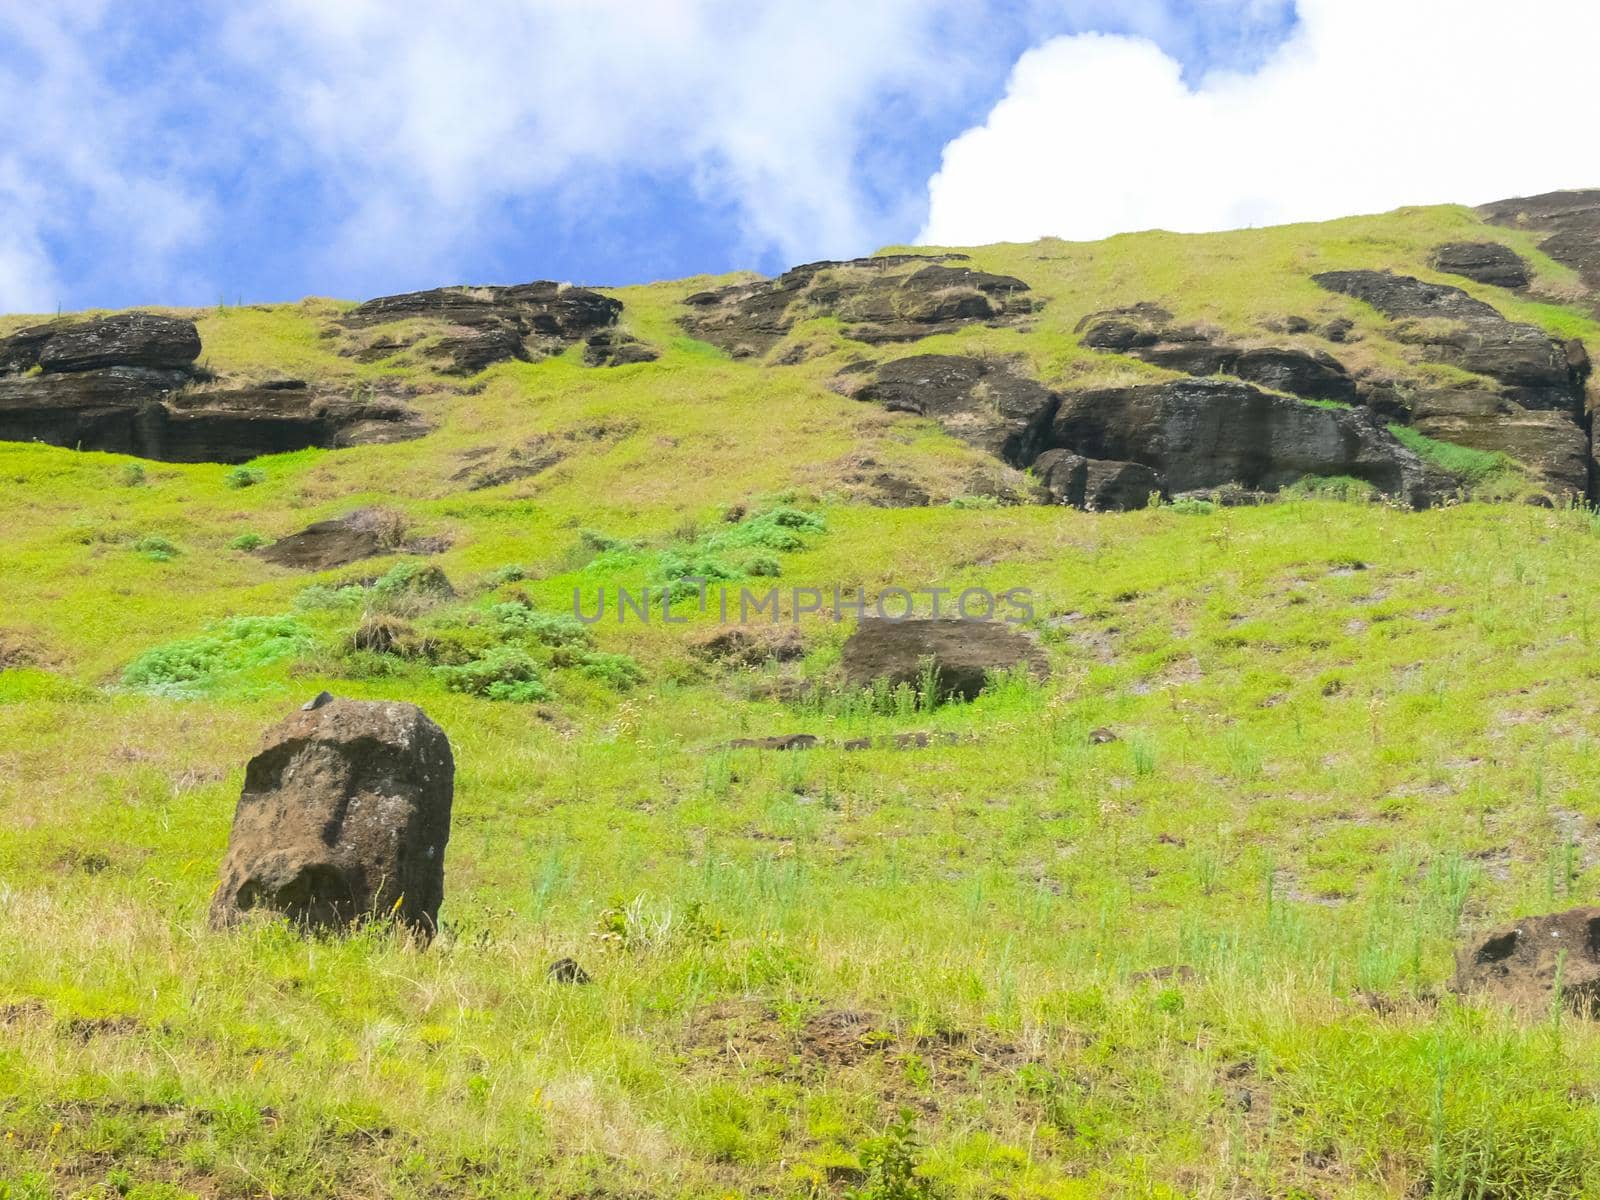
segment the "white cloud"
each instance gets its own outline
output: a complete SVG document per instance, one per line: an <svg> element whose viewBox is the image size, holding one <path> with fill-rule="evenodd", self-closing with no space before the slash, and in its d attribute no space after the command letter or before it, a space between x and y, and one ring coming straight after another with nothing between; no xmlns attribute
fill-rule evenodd
<svg viewBox="0 0 1600 1200"><path fill-rule="evenodd" d="M975 68L979 54L951 63L940 21L978 27L978 15L960 0L785 0L753 5L744 0L496 0L409 7L401 20L392 5L368 1L275 0L239 15L227 41L237 61L270 69L279 140L338 182L354 205L329 235L333 256L356 269L392 261L402 251L437 274L463 241L463 229L503 200L547 189L570 193L612 178L667 173L689 177L702 196L736 211L746 247L783 253L860 252L885 235L904 237L916 213L879 214L863 195L856 162L872 107L890 90L924 109L949 101ZM403 248L388 239L410 227Z"/></svg>
<svg viewBox="0 0 1600 1200"><path fill-rule="evenodd" d="M930 211L920 240L934 244L974 244L1055 236L1083 240L1144 228L1200 231L1382 211L1405 204L1472 203L1600 182L1587 125L1594 109L1592 57L1600 38L1600 3L1582 0L1298 0L1298 29L1252 74L1213 74L1190 88L1176 63L1148 40L1089 35L1055 38L1018 60L1005 95L982 124L951 142L929 187Z"/></svg>

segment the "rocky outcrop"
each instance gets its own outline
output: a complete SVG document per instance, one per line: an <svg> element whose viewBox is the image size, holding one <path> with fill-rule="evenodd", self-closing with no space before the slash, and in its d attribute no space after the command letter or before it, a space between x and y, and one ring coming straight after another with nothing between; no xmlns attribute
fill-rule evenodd
<svg viewBox="0 0 1600 1200"><path fill-rule="evenodd" d="M1055 406L1054 394L1037 381L1020 374L1005 364L984 359L946 355L921 355L887 362L870 377L846 376L836 385L856 399L878 404L889 410L934 418L948 433L1015 466L1027 465L1045 446L1044 435Z"/></svg>
<svg viewBox="0 0 1600 1200"><path fill-rule="evenodd" d="M249 383L212 382L193 368L202 346L194 324L182 319L135 313L80 322L57 322L22 331L0 342L0 440L38 442L63 447L127 454L160 461L238 463L263 455L316 447L335 448L422 437L428 426L395 394L346 395L290 379Z"/></svg>
<svg viewBox="0 0 1600 1200"><path fill-rule="evenodd" d="M237 463L263 455L313 448L335 448L405 440L426 434L428 425L398 397L365 396L358 398L315 390L294 381L238 387L191 387L185 374L134 367L111 367L71 373L0 379L0 440L37 442L69 448L127 454L159 461Z"/></svg>
<svg viewBox="0 0 1600 1200"><path fill-rule="evenodd" d="M1527 288L1531 278L1526 262L1509 248L1495 242L1459 242L1440 245L1433 253L1430 264L1440 272L1458 275L1480 283L1515 290Z"/></svg>
<svg viewBox="0 0 1600 1200"><path fill-rule="evenodd" d="M26 372L36 368L45 373L71 373L111 367L130 367L188 373L202 349L194 322L184 319L140 313L127 313L88 320L64 320L26 329L0 340L0 374Z"/></svg>
<svg viewBox="0 0 1600 1200"><path fill-rule="evenodd" d="M302 709L268 732L262 749L249 763L209 915L214 926L227 927L252 911L274 911L309 929L342 930L367 919L394 919L426 938L434 933L443 896L445 848L449 839L455 764L444 732L412 704L331 700Z"/></svg>
<svg viewBox="0 0 1600 1200"><path fill-rule="evenodd" d="M1430 283L1385 271L1356 270L1321 273L1312 277L1321 287L1364 301L1397 323L1391 333L1396 340L1419 346L1427 358L1496 380L1523 407L1558 410L1576 415L1582 408L1582 392L1568 363L1565 343L1553 339L1542 328L1508 321L1498 310L1455 287Z"/></svg>
<svg viewBox="0 0 1600 1200"><path fill-rule="evenodd" d="M355 334L340 352L364 361L375 361L410 350L452 374L471 375L503 361L529 361L562 351L615 326L623 309L621 302L589 289L544 281L511 286L449 287L376 298L356 307L339 320L342 328Z"/></svg>
<svg viewBox="0 0 1600 1200"><path fill-rule="evenodd" d="M1048 661L1032 636L1017 627L998 621L918 618L902 620L864 619L843 645L840 666L846 686L862 688L881 683L893 688L902 684L918 687L926 662L931 661L940 698L974 699L984 688L992 675L1022 667L1041 679L1048 674Z"/></svg>
<svg viewBox="0 0 1600 1200"><path fill-rule="evenodd" d="M1558 981L1565 1006L1589 1016L1600 1015L1600 908L1582 907L1559 913L1528 917L1479 939L1457 951L1454 987L1460 993L1479 993L1542 1016L1550 1013Z"/></svg>
<svg viewBox="0 0 1600 1200"><path fill-rule="evenodd" d="M1032 470L1052 502L1093 511L1127 511L1147 507L1152 495L1160 496L1164 490L1162 478L1152 469L1137 463L1087 459L1070 451L1057 449L1044 452L1032 463Z"/></svg>
<svg viewBox="0 0 1600 1200"><path fill-rule="evenodd" d="M1308 475L1347 475L1370 482L1378 491L1416 503L1426 503L1428 487L1424 465L1365 410L1316 406L1230 381L1197 379L1064 394L1046 436L1050 446L1067 449L1086 458L1143 464L1160 475L1163 492L1175 493L1238 484L1250 489L1275 490Z"/></svg>
<svg viewBox="0 0 1600 1200"><path fill-rule="evenodd" d="M697 293L685 300L690 311L683 323L690 333L739 357L762 356L785 338L799 321L811 317L835 317L848 337L868 343L911 341L975 324L1011 324L1036 310L1025 281L946 264L966 258L961 255L887 255L882 257L805 264L774 279Z"/></svg>
<svg viewBox="0 0 1600 1200"><path fill-rule="evenodd" d="M850 375L836 385L860 399L937 420L946 431L1014 467L1029 467L1052 502L1106 510L1142 507L1152 495L1234 486L1271 492L1309 475L1344 475L1366 480L1383 493L1417 504L1426 504L1436 485L1419 459L1395 440L1376 416L1365 409L1312 404L1231 380L1195 379L1057 394L1002 362L956 356L926 355L891 361L866 378Z"/></svg>
<svg viewBox="0 0 1600 1200"><path fill-rule="evenodd" d="M1417 431L1433 439L1480 450L1502 453L1522 467L1553 501L1583 499L1589 488L1589 438L1584 429L1565 413L1525 408L1507 396L1491 391L1463 389L1428 393L1417 400L1410 416Z"/></svg>
<svg viewBox="0 0 1600 1200"><path fill-rule="evenodd" d="M1155 304L1141 304L1094 313L1082 319L1076 328L1086 346L1099 350L1130 355L1155 365L1199 377L1227 374L1261 386L1311 399L1353 403L1357 400L1357 385L1339 361L1319 349L1291 346L1246 347L1230 343L1218 331L1174 322L1171 312Z"/></svg>
<svg viewBox="0 0 1600 1200"><path fill-rule="evenodd" d="M1531 197L1506 200L1483 206L1478 211L1487 221L1500 226L1545 232L1551 235L1541 242L1539 248L1555 260L1575 270L1584 284L1595 297L1595 311L1600 314L1600 189L1548 193Z"/></svg>

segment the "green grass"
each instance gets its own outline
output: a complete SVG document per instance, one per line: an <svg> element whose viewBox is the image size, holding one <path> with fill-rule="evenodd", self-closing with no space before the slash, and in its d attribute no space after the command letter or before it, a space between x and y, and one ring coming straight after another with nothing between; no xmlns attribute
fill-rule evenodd
<svg viewBox="0 0 1600 1200"><path fill-rule="evenodd" d="M1425 461L1471 486L1481 486L1513 470L1513 464L1505 454L1469 448L1430 438L1407 426L1391 424L1388 429L1395 438Z"/></svg>
<svg viewBox="0 0 1600 1200"><path fill-rule="evenodd" d="M1461 938L1514 917L1592 900L1600 879L1594 712L1600 703L1600 525L1589 512L1467 503L1415 514L1371 503L1353 480L1307 479L1272 507L1169 506L1120 516L967 502L983 460L932 426L837 396L826 384L849 358L906 352L851 346L790 368L734 360L682 336L673 318L700 280L621 290L629 332L664 351L649 368L589 371L566 359L493 367L466 390L416 367L353 364L319 335L333 302L207 312L202 331L213 371L408 383L436 431L419 442L261 459L249 487L230 486L230 469L0 444L5 528L0 728L0 1196L472 1196L1549 1197L1599 1194L1600 1032L1564 1014L1520 1015L1446 990ZM377 927L343 939L305 939L272 924L217 934L205 917L246 762L266 729L324 687L342 696L415 700L450 734L459 769L442 934L425 950ZM976 249L974 266L1023 275L1050 301L1030 331L972 329L915 348L1023 355L1061 386L1142 369L1081 350L1069 331L1083 311L1146 298L1237 329L1283 313L1356 318L1373 365L1397 354L1370 319L1302 278L1334 266L1424 267L1436 242L1473 233L1513 244L1552 286L1571 281L1519 235L1447 209L1204 238L1163 235ZM1031 588L1051 678L1000 677L973 703L940 703L932 687L848 693L831 676L851 623L810 615L798 664L720 668L691 649L712 618L683 603L687 624L572 620L573 593L668 587L714 565L736 586ZM298 575L246 551L320 518L384 504L445 548ZM580 449L539 475L473 493L454 476L534 438L571 433ZM927 489L929 508L873 509L849 490L864 458ZM781 753L726 749L732 739L805 732L821 746ZM1465 478L1483 459L1434 442L1418 450ZM570 955L594 978L583 987L550 980L547 965ZM1560 308L1550 318L1591 337L1589 319ZM899 751L894 737L951 734Z"/></svg>

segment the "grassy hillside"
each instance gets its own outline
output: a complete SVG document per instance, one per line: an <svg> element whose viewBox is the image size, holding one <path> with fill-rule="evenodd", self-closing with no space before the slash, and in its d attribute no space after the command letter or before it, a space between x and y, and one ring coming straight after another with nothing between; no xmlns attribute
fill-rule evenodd
<svg viewBox="0 0 1600 1200"><path fill-rule="evenodd" d="M362 364L325 333L335 302L194 312L212 372L407 385L435 431L417 442L265 457L240 470L0 443L0 1162L0 1196L363 1196L1364 1197L1600 1195L1600 1035L1569 1013L1515 1013L1447 992L1454 948L1466 932L1591 899L1600 876L1600 803L1589 714L1600 706L1600 526L1590 511L1467 503L1418 513L1303 494L1250 510L1190 504L1103 515L973 498L995 463L924 421L844 398L827 386L846 363L922 351L1021 356L1052 386L1082 386L1164 373L1081 347L1071 331L1084 314L1144 300L1245 335L1284 315L1355 320L1352 369L1401 353L1373 311L1308 281L1316 270L1378 266L1464 287L1515 318L1600 345L1572 274L1535 250L1537 239L1451 208L1215 236L1133 235L1089 246L1052 242L971 250L975 268L1025 277L1044 304L1026 330L975 327L905 347L865 348L819 317L788 338L822 352L799 363L732 359L681 331L682 299L716 280L619 289L625 330L662 351L659 362L599 370L566 356L496 366L464 384L405 354ZM420 703L451 737L459 768L442 935L426 950L382 930L310 940L275 925L214 934L204 920L246 762L264 729L319 690ZM971 705L853 695L830 683L849 621L807 616L798 666L718 667L692 650L711 622L573 625L573 592L669 584L707 567L764 587L1031 588L1053 677L1001 680ZM365 505L448 547L307 576L263 563L249 548ZM1430 248L1450 239L1502 240L1536 267L1538 302L1429 271ZM881 469L920 485L936 503L897 510L863 504L858 479ZM381 654L351 641L379 619L454 656ZM726 750L728 740L800 732L824 738L813 751ZM843 750L842 741L917 732L954 734L923 748ZM546 470L476 490L483 472L543 455ZM594 976L586 987L546 978L564 955ZM441 569L453 595L418 584L421 567Z"/></svg>

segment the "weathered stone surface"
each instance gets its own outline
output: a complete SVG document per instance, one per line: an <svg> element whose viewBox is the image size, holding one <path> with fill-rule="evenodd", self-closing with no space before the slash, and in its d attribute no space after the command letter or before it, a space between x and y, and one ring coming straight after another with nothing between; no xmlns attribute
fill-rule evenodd
<svg viewBox="0 0 1600 1200"><path fill-rule="evenodd" d="M1483 206L1478 210L1488 222L1502 226L1543 231L1552 235L1539 244L1542 251L1577 272L1586 286L1596 297L1596 311L1600 313L1600 189L1555 192L1502 201Z"/></svg>
<svg viewBox="0 0 1600 1200"><path fill-rule="evenodd" d="M1421 503L1425 493L1425 474L1420 460L1397 442L1366 410L1321 407L1228 381L1198 379L1064 394L1047 436L1048 445L1071 450L1087 458L1139 463L1161 475L1166 490L1175 493L1233 483L1273 491L1306 475L1347 475L1366 480L1385 493Z"/></svg>
<svg viewBox="0 0 1600 1200"><path fill-rule="evenodd" d="M1033 462L1032 469L1053 502L1094 511L1127 511L1147 507L1151 494L1164 494L1163 480L1155 471L1138 463L1087 459L1070 451L1057 449L1044 452Z"/></svg>
<svg viewBox="0 0 1600 1200"><path fill-rule="evenodd" d="M1550 1011L1558 976L1565 1005L1588 1016L1600 1015L1600 907L1579 907L1560 913L1527 917L1457 950L1454 989L1464 993L1485 993L1493 999L1543 1015Z"/></svg>
<svg viewBox="0 0 1600 1200"><path fill-rule="evenodd" d="M1416 402L1412 415L1414 428L1430 438L1476 449L1503 453L1523 467L1555 499L1584 498L1589 486L1589 439L1584 429L1563 412L1527 409L1505 396L1491 391L1459 390L1429 393Z"/></svg>
<svg viewBox="0 0 1600 1200"><path fill-rule="evenodd" d="M847 686L868 687L881 680L893 688L903 683L917 687L925 658L933 660L940 697L976 698L991 674L1023 666L1039 678L1048 674L1048 661L1034 639L1020 628L995 620L954 620L921 618L902 620L864 619L843 645L840 668Z"/></svg>
<svg viewBox="0 0 1600 1200"><path fill-rule="evenodd" d="M1459 242L1440 245L1433 253L1431 263L1436 270L1461 276L1481 283L1515 290L1527 288L1531 278L1525 261L1509 248L1495 242Z"/></svg>
<svg viewBox="0 0 1600 1200"><path fill-rule="evenodd" d="M304 571L327 570L379 555L405 549L426 553L427 546L406 542L404 526L397 514L383 508L365 508L334 518L313 523L304 529L256 551L259 557L281 566Z"/></svg>
<svg viewBox="0 0 1600 1200"><path fill-rule="evenodd" d="M684 322L688 331L738 357L766 354L805 317L832 316L844 322L847 336L869 343L909 341L979 323L1008 324L1035 310L1021 279L944 265L965 258L961 255L890 255L873 258L803 264L774 279L694 294L686 299L690 311Z"/></svg>
<svg viewBox="0 0 1600 1200"><path fill-rule="evenodd" d="M653 362L660 356L654 349L631 336L615 330L607 330L592 335L586 340L584 360L587 365L598 367L611 367Z"/></svg>
<svg viewBox="0 0 1600 1200"><path fill-rule="evenodd" d="M1003 364L975 358L945 355L920 355L885 363L869 380L849 376L840 385L857 399L879 404L889 410L934 418L951 434L1014 465L1027 465L1043 446L1042 439L1057 401L1053 393L1035 380L1016 373Z"/></svg>
<svg viewBox="0 0 1600 1200"><path fill-rule="evenodd" d="M25 329L6 337L0 338L0 377L9 374L27 372L39 366L39 351L58 326L53 323Z"/></svg>
<svg viewBox="0 0 1600 1200"><path fill-rule="evenodd" d="M1362 300L1398 323L1392 336L1401 341L1421 346L1428 358L1500 381L1524 407L1555 409L1575 414L1581 409L1582 393L1567 362L1565 346L1539 327L1511 322L1491 306L1475 299L1462 290L1384 271L1356 270L1324 273L1312 277L1321 287Z"/></svg>
<svg viewBox="0 0 1600 1200"><path fill-rule="evenodd" d="M132 367L109 368L0 380L0 440L41 442L62 447L127 454L160 461L238 463L263 455L317 447L329 448L410 439L427 433L427 424L398 398L375 396L355 398L283 383L195 388L184 373Z"/></svg>
<svg viewBox="0 0 1600 1200"><path fill-rule="evenodd" d="M444 883L444 859L453 802L454 764L448 737L418 707L408 704L338 700L297 712L267 733L262 750L249 762L210 914L213 925L225 928L256 909L280 913L306 928L338 930L370 918L393 918L426 938L436 930Z"/></svg>
<svg viewBox="0 0 1600 1200"><path fill-rule="evenodd" d="M120 453L138 453L158 440L163 419L159 401L186 382L181 374L128 367L116 367L70 374L0 378L0 440L41 443L69 448Z"/></svg>
<svg viewBox="0 0 1600 1200"><path fill-rule="evenodd" d="M1322 350L1290 346L1248 347L1231 344L1218 331L1176 324L1168 311L1154 304L1145 303L1088 315L1076 327L1085 345L1104 351L1127 354L1153 364L1199 377L1226 374L1272 389L1308 398L1353 403L1357 398L1357 385L1341 363ZM1309 322L1300 321L1294 328L1300 333L1310 329Z"/></svg>
<svg viewBox="0 0 1600 1200"><path fill-rule="evenodd" d="M755 667L771 662L790 662L805 656L805 643L799 629L791 625L773 627L731 625L714 627L690 640L690 652L704 660L732 666Z"/></svg>
<svg viewBox="0 0 1600 1200"><path fill-rule="evenodd" d="M27 329L0 341L0 373L28 371L37 366L47 373L67 373L121 366L168 371L188 371L201 352L201 342L192 320L139 313L128 313L87 320L63 320Z"/></svg>
<svg viewBox="0 0 1600 1200"><path fill-rule="evenodd" d="M359 331L410 322L405 330L379 333L345 347L343 353L366 360L381 358L415 347L428 358L444 362L453 374L474 374L497 362L516 360L528 361L547 353L556 353L615 325L623 309L621 302L589 289L544 281L511 286L449 287L377 298L363 303L344 316L339 323L348 330Z"/></svg>

